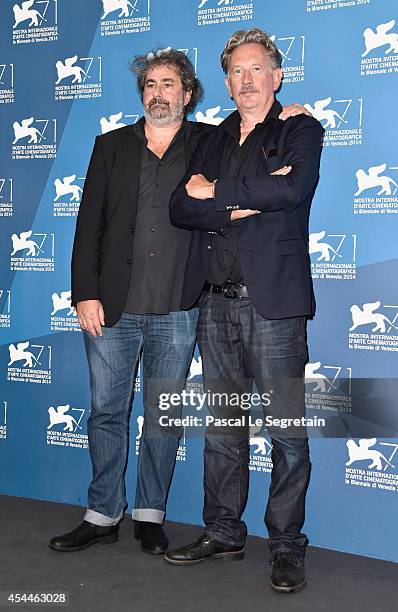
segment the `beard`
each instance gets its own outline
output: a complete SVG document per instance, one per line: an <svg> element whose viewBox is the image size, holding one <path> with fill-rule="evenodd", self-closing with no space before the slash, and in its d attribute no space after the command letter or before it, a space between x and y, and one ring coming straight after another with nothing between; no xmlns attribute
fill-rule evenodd
<svg viewBox="0 0 398 612"><path fill-rule="evenodd" d="M144 115L147 122L158 127L165 127L183 119L185 109L183 100L183 96L173 105L170 105L170 103L160 97L154 98L144 107Z"/></svg>

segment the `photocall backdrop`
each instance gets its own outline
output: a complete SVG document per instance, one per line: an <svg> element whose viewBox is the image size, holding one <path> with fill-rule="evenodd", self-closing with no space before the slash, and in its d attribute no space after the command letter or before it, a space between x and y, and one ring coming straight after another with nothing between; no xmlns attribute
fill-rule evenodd
<svg viewBox="0 0 398 612"><path fill-rule="evenodd" d="M192 119L217 124L234 109L225 87L218 58L226 40L237 29L258 26L274 36L283 58L284 82L278 97L283 104L298 101L307 105L326 128L320 182L312 205L310 249L318 312L309 326L310 362L306 368L308 415L325 419L327 426L310 428L313 471L309 490L305 529L313 545L398 561L396 516L398 508L398 438L396 420L396 378L398 339L397 235L398 173L396 102L398 61L398 9L396 0L284 0L280 3L257 0L34 0L0 2L0 217L0 333L0 493L84 505L91 469L87 445L87 420L90 410L88 370L75 310L70 307L70 254L87 165L96 135L137 121L143 110L128 66L131 58L152 48L172 46L182 50L190 57L205 87L205 97ZM186 427L179 451L168 507L167 519L201 524L203 436ZM245 516L251 533L266 536L263 517L270 479L270 441L262 427L250 438L250 494ZM136 460L143 416L140 373L131 418L130 458L126 478L130 507L134 497ZM186 389L200 392L201 361L196 350Z"/></svg>

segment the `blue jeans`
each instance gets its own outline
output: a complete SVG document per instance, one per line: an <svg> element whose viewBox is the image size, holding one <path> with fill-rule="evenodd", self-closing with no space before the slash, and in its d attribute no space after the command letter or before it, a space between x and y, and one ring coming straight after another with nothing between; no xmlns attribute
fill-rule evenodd
<svg viewBox="0 0 398 612"><path fill-rule="evenodd" d="M307 360L306 317L299 317L277 320L266 320L258 314L249 299L230 299L218 294L204 292L199 304L198 342L203 364L204 390L216 394L217 400L208 405L210 414L219 419L231 417L238 419L248 411L224 399L233 397L247 398L255 382L259 396L264 395L265 401L260 403L261 418L265 422L267 416L274 419L302 418L305 414L304 389L304 368ZM205 483L204 519L207 534L228 545L243 545L247 531L241 518L246 504L249 477L248 428L247 423L241 427L209 425L206 430L204 457ZM310 474L310 466L307 434L305 426L283 428L275 426L273 421L268 428L273 446L272 455L273 465L269 495L265 516L271 553L293 551L299 556L303 556L308 540L300 531L304 521L305 496Z"/></svg>
<svg viewBox="0 0 398 612"><path fill-rule="evenodd" d="M129 424L135 377L141 351L143 355L143 379L144 423L141 437L137 471L136 499L132 517L137 520L162 523L164 518L168 491L172 477L181 429L176 428L163 431L159 424L159 393L179 393L183 390L193 354L198 308L187 311L172 312L166 315L139 315L124 313L114 327L103 327L103 336L94 338L88 332L83 333L89 366L92 401L88 427L89 447L93 470L93 476L88 492L88 505L84 520L103 526L116 524L122 516L127 504L124 477L127 464L129 440ZM180 417L181 406L168 410L168 416Z"/></svg>

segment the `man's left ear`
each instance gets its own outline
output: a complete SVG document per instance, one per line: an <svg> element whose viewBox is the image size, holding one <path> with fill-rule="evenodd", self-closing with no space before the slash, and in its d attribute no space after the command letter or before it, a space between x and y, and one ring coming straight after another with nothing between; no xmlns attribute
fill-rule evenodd
<svg viewBox="0 0 398 612"><path fill-rule="evenodd" d="M191 99L192 95L192 90L189 90L184 92L184 106L187 106Z"/></svg>
<svg viewBox="0 0 398 612"><path fill-rule="evenodd" d="M273 70L273 77L274 91L277 91L281 83L282 77L282 69L278 68Z"/></svg>

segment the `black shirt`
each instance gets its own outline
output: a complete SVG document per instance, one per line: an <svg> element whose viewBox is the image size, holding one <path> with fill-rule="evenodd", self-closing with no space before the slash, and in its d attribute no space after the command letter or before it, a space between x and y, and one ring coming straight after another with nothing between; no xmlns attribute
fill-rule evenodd
<svg viewBox="0 0 398 612"><path fill-rule="evenodd" d="M230 137L223 156L219 178L240 178L250 174L250 158L260 139L268 121L278 117L282 109L280 103L275 101L263 122L258 123L242 144L239 144L241 136L240 127L240 116L238 111L233 120L226 126L221 125L218 129L224 129L228 132ZM239 252L239 226L241 221L237 220L224 226L223 234L212 235L210 242L212 248L209 267L206 279L209 283L220 285L227 282L244 284L243 274L241 270Z"/></svg>
<svg viewBox="0 0 398 612"><path fill-rule="evenodd" d="M142 117L134 126L137 135L143 142L140 169L140 180L131 276L125 311L136 314L165 314L180 310L181 296L186 262L190 239L190 232L171 225L169 218L169 204L170 198L186 170L187 164L185 143L190 134L191 125L185 120L161 159L148 148L144 128L144 121ZM138 171L135 167L131 171Z"/></svg>

